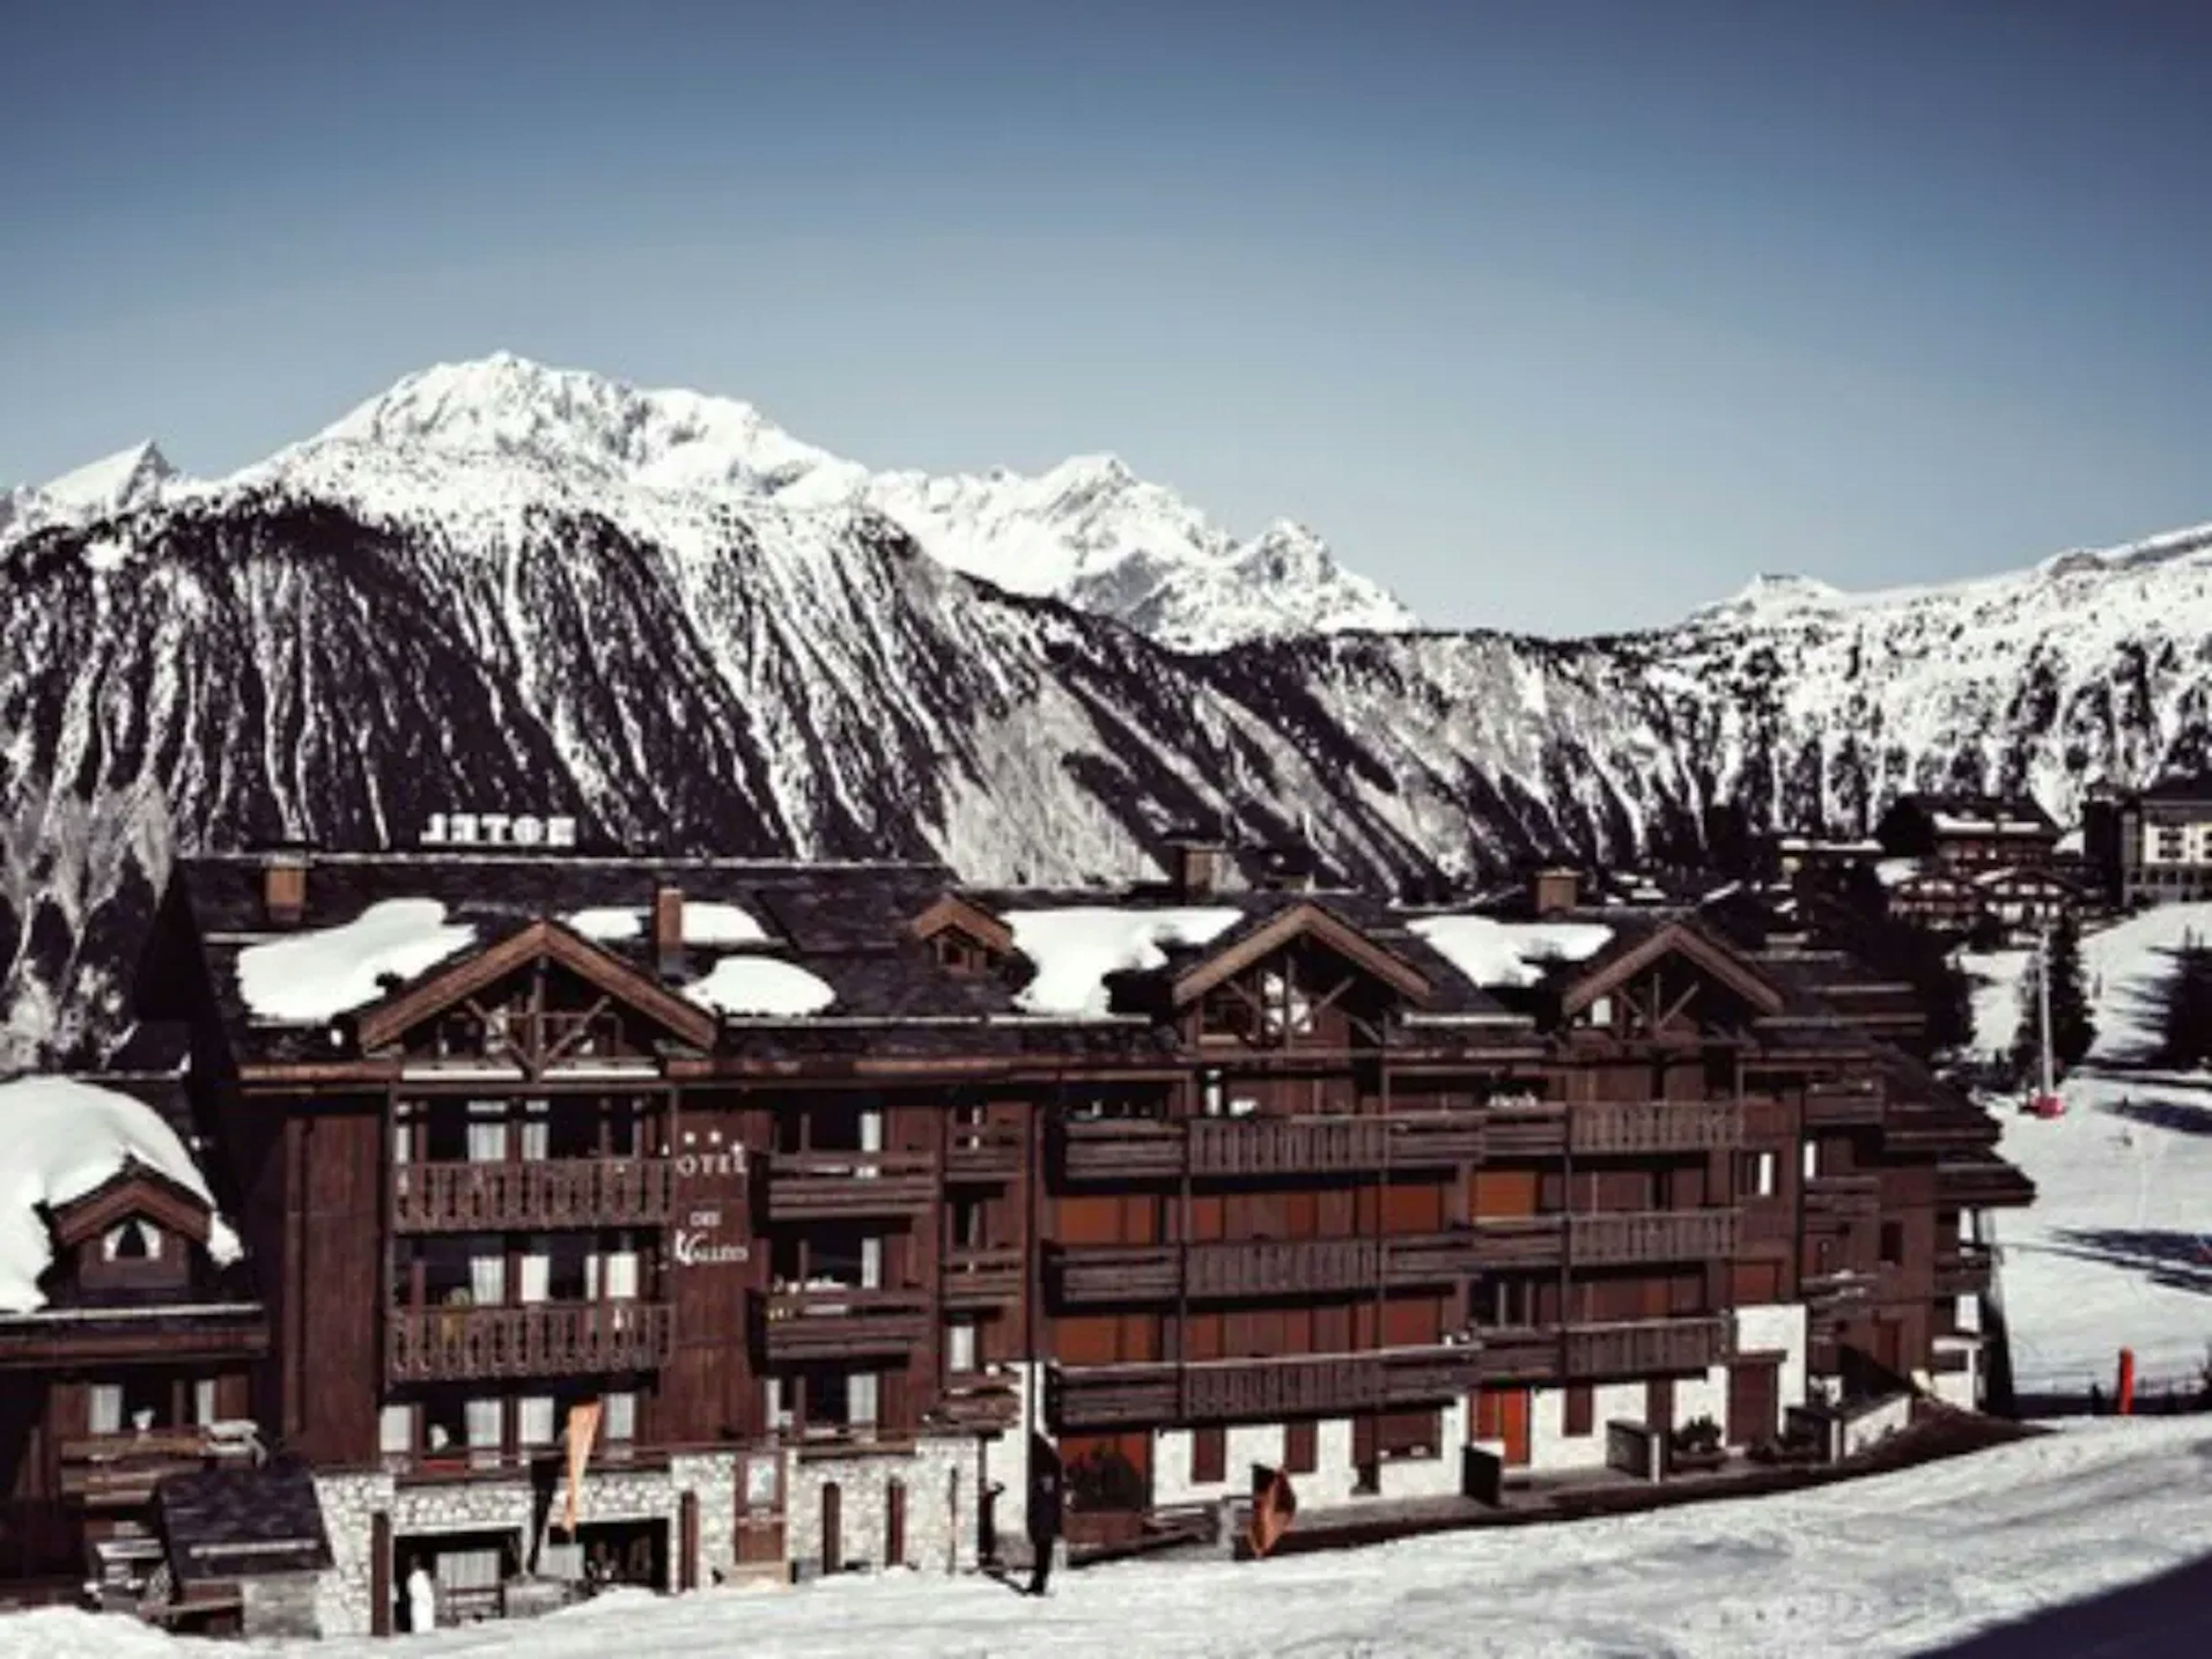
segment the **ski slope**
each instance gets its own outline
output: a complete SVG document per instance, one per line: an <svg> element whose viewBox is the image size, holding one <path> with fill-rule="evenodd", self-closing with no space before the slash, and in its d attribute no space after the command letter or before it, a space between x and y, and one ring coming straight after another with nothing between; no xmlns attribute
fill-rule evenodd
<svg viewBox="0 0 2212 1659"><path fill-rule="evenodd" d="M1685 1659L1868 1659L1917 1654L2212 1555L2212 1419L2105 1419L1971 1457L1803 1492L1577 1523L1455 1534L1255 1565L1131 1564L1060 1577L1048 1598L1032 1601L988 1579L910 1572L824 1582L787 1591L714 1591L671 1601L625 1592L551 1619L404 1638L399 1651L484 1659L601 1659L616 1651L683 1659L742 1652L790 1659L966 1659L1048 1653L1058 1659L1425 1659L1425 1656L1683 1656ZM125 1620L56 1610L0 1620L0 1659L184 1659L186 1644ZM2205 1622L2196 1633L2166 1623L2154 1647L2099 1646L2099 1653L2212 1653L2212 1597L2198 1597L2185 1611ZM348 1640L279 1650L319 1659L363 1659L395 1651L392 1643ZM2081 1652L2074 1643L2016 1652Z"/></svg>
<svg viewBox="0 0 2212 1659"><path fill-rule="evenodd" d="M2193 1382L2212 1352L2212 1074L2173 1074L2142 1067L2156 1042L2160 988L2171 967L2170 952L2193 934L2212 942L2212 904L2164 906L2083 939L2083 957L2100 1034L2089 1062L2062 1084L2066 1115L2049 1121L2027 1117L1998 1101L2005 1155L2037 1182L2039 1197L2032 1210L1996 1218L2016 1383L2023 1392L2082 1392L2094 1382L2111 1391L2121 1346L2134 1348L2140 1376L2152 1387ZM1977 1047L1994 1053L2008 1048L2018 1021L2018 988L2029 953L2008 951L1966 958L1976 981Z"/></svg>

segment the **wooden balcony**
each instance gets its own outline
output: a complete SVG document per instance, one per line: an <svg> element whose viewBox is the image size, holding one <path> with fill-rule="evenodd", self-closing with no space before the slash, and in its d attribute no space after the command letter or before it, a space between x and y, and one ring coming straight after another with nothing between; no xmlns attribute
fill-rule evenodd
<svg viewBox="0 0 2212 1659"><path fill-rule="evenodd" d="M167 1475L200 1469L219 1456L245 1462L253 1449L252 1440L219 1434L206 1425L98 1435L63 1442L58 1449L61 1493L91 1508L134 1506L150 1502L155 1485Z"/></svg>
<svg viewBox="0 0 2212 1659"><path fill-rule="evenodd" d="M761 1352L769 1365L905 1357L927 1341L931 1331L930 1298L926 1292L908 1290L869 1290L836 1286L754 1294L752 1300Z"/></svg>
<svg viewBox="0 0 2212 1659"><path fill-rule="evenodd" d="M2033 1182L2013 1165L1992 1158L1941 1162L1937 1170L1938 1200L1942 1204L1966 1208L2024 1206L2033 1203L2036 1191Z"/></svg>
<svg viewBox="0 0 2212 1659"><path fill-rule="evenodd" d="M1020 1420L1021 1403L1018 1383L1014 1377L983 1372L965 1372L950 1376L932 1415L951 1425L974 1432L1002 1432L1013 1429Z"/></svg>
<svg viewBox="0 0 2212 1659"><path fill-rule="evenodd" d="M1067 1180L1077 1182L1118 1182L1177 1180L1246 1180L1332 1175L1361 1175L1386 1170L1436 1168L1480 1161L1485 1155L1484 1118L1479 1111L1453 1111L1296 1117L1199 1118L1178 1120L1066 1120L1055 1132L1060 1168Z"/></svg>
<svg viewBox="0 0 2212 1659"><path fill-rule="evenodd" d="M675 1182L673 1162L662 1158L419 1163L394 1165L392 1173L392 1226L396 1233L543 1231L605 1227L662 1228L673 1218Z"/></svg>
<svg viewBox="0 0 2212 1659"><path fill-rule="evenodd" d="M1486 1156L1492 1159L1547 1159L1562 1157L1568 1145L1567 1108L1562 1103L1548 1103L1531 1105L1492 1106L1486 1112Z"/></svg>
<svg viewBox="0 0 2212 1659"><path fill-rule="evenodd" d="M586 1376L656 1370L669 1363L674 1346L673 1308L663 1303L613 1301L592 1303L548 1303L512 1307L447 1307L389 1311L386 1322L386 1378L395 1383L554 1376Z"/></svg>
<svg viewBox="0 0 2212 1659"><path fill-rule="evenodd" d="M919 1217L932 1211L939 1200L938 1161L929 1153L833 1151L774 1154L769 1160L768 1205L769 1221L776 1223Z"/></svg>
<svg viewBox="0 0 2212 1659"><path fill-rule="evenodd" d="M1815 1176L1805 1182L1804 1204L1808 1218L1836 1223L1875 1218L1881 1213L1881 1183L1878 1176L1869 1174Z"/></svg>
<svg viewBox="0 0 2212 1659"><path fill-rule="evenodd" d="M1721 1360L1729 1352L1729 1321L1715 1316L1639 1322L1569 1326L1564 1331L1565 1375L1577 1380L1647 1376L1703 1371Z"/></svg>
<svg viewBox="0 0 2212 1659"><path fill-rule="evenodd" d="M1060 1306L1075 1307L1156 1304L1184 1297L1195 1303L1240 1302L1370 1291L1381 1285L1448 1284L1479 1270L1482 1240L1472 1231L1395 1237L1203 1243L1188 1244L1057 1248L1048 1257L1048 1279Z"/></svg>
<svg viewBox="0 0 2212 1659"><path fill-rule="evenodd" d="M1578 1267L1655 1263L1698 1262L1731 1258L1737 1248L1739 1212L1733 1208L1577 1214L1569 1218L1568 1239L1573 1265Z"/></svg>
<svg viewBox="0 0 2212 1659"><path fill-rule="evenodd" d="M1477 1265L1480 1271L1491 1272L1519 1268L1539 1269L1557 1267L1563 1260L1565 1234L1565 1217L1558 1213L1527 1217L1482 1219L1473 1224Z"/></svg>
<svg viewBox="0 0 2212 1659"><path fill-rule="evenodd" d="M1185 1145L1181 1123L1154 1118L1063 1118L1053 1127L1055 1160L1066 1179L1073 1182L1115 1184L1180 1179L1184 1165Z"/></svg>
<svg viewBox="0 0 2212 1659"><path fill-rule="evenodd" d="M1026 1257L1020 1249L952 1249L946 1252L941 1264L940 1281L943 1304L952 1310L981 1310L1018 1304L1025 1284Z"/></svg>
<svg viewBox="0 0 2212 1659"><path fill-rule="evenodd" d="M1480 1383L1489 1386L1556 1382L1562 1376L1564 1340L1559 1328L1503 1327L1484 1328L1478 1333L1480 1356L1477 1365Z"/></svg>
<svg viewBox="0 0 2212 1659"><path fill-rule="evenodd" d="M1814 1085L1808 1089L1804 1103L1804 1122L1808 1128L1844 1128L1880 1126L1883 1122L1887 1103L1886 1094L1879 1086L1853 1087Z"/></svg>
<svg viewBox="0 0 2212 1659"><path fill-rule="evenodd" d="M955 1122L948 1126L944 1171L948 1181L975 1184L1000 1184L1018 1178L1023 1170L1026 1150L1026 1131L1022 1124L1006 1122L965 1124Z"/></svg>
<svg viewBox="0 0 2212 1659"><path fill-rule="evenodd" d="M1936 1295L1948 1297L1978 1296L1989 1290L1993 1267L1993 1255L1988 1246L1960 1241L1938 1251L1934 1263L1934 1289Z"/></svg>
<svg viewBox="0 0 2212 1659"><path fill-rule="evenodd" d="M1578 1157L1697 1153L1739 1146L1744 1139L1744 1116L1741 1102L1729 1101L1575 1102L1567 1108L1569 1151Z"/></svg>
<svg viewBox="0 0 2212 1659"><path fill-rule="evenodd" d="M1344 1414L1443 1403L1474 1384L1478 1349L1437 1346L1351 1353L1199 1362L1050 1368L1047 1381L1047 1415L1058 1430L1139 1425L1278 1421L1286 1417Z"/></svg>

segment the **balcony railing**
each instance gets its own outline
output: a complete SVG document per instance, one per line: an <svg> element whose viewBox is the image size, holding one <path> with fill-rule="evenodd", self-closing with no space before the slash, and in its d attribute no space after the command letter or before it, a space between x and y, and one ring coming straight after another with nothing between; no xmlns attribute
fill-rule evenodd
<svg viewBox="0 0 2212 1659"><path fill-rule="evenodd" d="M392 1171L392 1229L399 1233L535 1231L609 1227L660 1228L673 1218L675 1185L673 1163L665 1158L635 1158L401 1164Z"/></svg>
<svg viewBox="0 0 2212 1659"><path fill-rule="evenodd" d="M1569 1242L1575 1267L1600 1267L1644 1263L1691 1262L1723 1260L1735 1255L1737 1245L1739 1213L1734 1208L1576 1214L1570 1218Z"/></svg>
<svg viewBox="0 0 2212 1659"><path fill-rule="evenodd" d="M987 1309L1019 1302L1025 1279L1026 1257L1021 1249L955 1248L947 1251L943 1259L940 1279L945 1306L957 1310Z"/></svg>
<svg viewBox="0 0 2212 1659"><path fill-rule="evenodd" d="M1729 1351L1729 1321L1716 1316L1652 1321L1569 1326L1565 1331L1564 1358L1566 1376L1577 1379L1625 1378L1703 1371L1724 1358Z"/></svg>
<svg viewBox="0 0 2212 1659"><path fill-rule="evenodd" d="M1993 1161L1939 1162L1937 1172L1938 1199L1943 1203L1965 1207L2020 1206L2033 1203L2036 1191L2033 1182L2011 1164Z"/></svg>
<svg viewBox="0 0 2212 1659"><path fill-rule="evenodd" d="M1981 1294L1990 1287L1994 1257L1987 1246L1961 1241L1937 1252L1935 1262L1934 1286L1936 1295L1954 1297Z"/></svg>
<svg viewBox="0 0 2212 1659"><path fill-rule="evenodd" d="M951 1375L933 1414L954 1426L976 1432L997 1432L1012 1429L1019 1422L1021 1406L1018 1385L1013 1377L983 1372L959 1372Z"/></svg>
<svg viewBox="0 0 2212 1659"><path fill-rule="evenodd" d="M1054 1367L1048 1372L1048 1415L1060 1430L1184 1422L1200 1424L1279 1420L1286 1417L1390 1410L1444 1402L1475 1383L1479 1351L1473 1346L1434 1346L1350 1353L1171 1364L1130 1364L1091 1367Z"/></svg>
<svg viewBox="0 0 2212 1659"><path fill-rule="evenodd" d="M1744 1115L1741 1103L1734 1101L1650 1101L1621 1102L1573 1102L1567 1109L1569 1149L1576 1156L1628 1156L1698 1152L1740 1146L1744 1138Z"/></svg>
<svg viewBox="0 0 2212 1659"><path fill-rule="evenodd" d="M1567 1108L1559 1102L1490 1107L1486 1113L1486 1148L1488 1158L1547 1159L1560 1157L1568 1146Z"/></svg>
<svg viewBox="0 0 2212 1659"><path fill-rule="evenodd" d="M1479 1381L1486 1386L1556 1382L1562 1375L1564 1340L1557 1327L1498 1327L1483 1328L1479 1334L1480 1353L1478 1364Z"/></svg>
<svg viewBox="0 0 2212 1659"><path fill-rule="evenodd" d="M930 1299L925 1291L830 1286L754 1294L753 1304L763 1356L771 1365L874 1358L902 1358L927 1340L931 1327Z"/></svg>
<svg viewBox="0 0 2212 1659"><path fill-rule="evenodd" d="M845 1151L773 1154L769 1161L768 1212L773 1223L917 1216L933 1210L938 1200L937 1160L928 1153Z"/></svg>
<svg viewBox="0 0 2212 1659"><path fill-rule="evenodd" d="M1563 1258L1566 1218L1559 1213L1533 1216L1478 1220L1474 1225L1479 1267L1492 1272L1519 1268L1540 1269L1558 1266Z"/></svg>
<svg viewBox="0 0 2212 1659"><path fill-rule="evenodd" d="M254 1449L254 1441L218 1433L206 1425L98 1435L63 1442L58 1449L62 1494L91 1506L133 1505L149 1501L157 1481L168 1474L198 1469L220 1456L246 1457Z"/></svg>
<svg viewBox="0 0 2212 1659"><path fill-rule="evenodd" d="M1073 1182L1116 1182L1177 1179L1228 1180L1372 1172L1389 1168L1433 1168L1481 1160L1485 1154L1484 1120L1478 1111L1446 1110L1287 1118L1262 1116L1172 1120L1066 1120L1056 1133L1060 1169Z"/></svg>
<svg viewBox="0 0 2212 1659"><path fill-rule="evenodd" d="M1840 1128L1881 1126L1886 1112L1886 1096L1879 1087L1822 1087L1817 1085L1808 1088L1804 1101L1804 1121L1809 1128Z"/></svg>
<svg viewBox="0 0 2212 1659"><path fill-rule="evenodd" d="M1382 1285L1449 1284L1479 1269L1482 1241L1475 1232L1458 1232L1387 1237L1061 1248L1048 1256L1048 1273L1058 1302L1066 1307L1157 1304L1183 1297L1195 1302L1237 1302L1369 1291Z"/></svg>
<svg viewBox="0 0 2212 1659"><path fill-rule="evenodd" d="M1809 1215L1838 1222L1877 1218L1881 1211L1881 1183L1878 1176L1869 1174L1812 1176L1805 1182L1805 1207Z"/></svg>
<svg viewBox="0 0 2212 1659"><path fill-rule="evenodd" d="M386 1376L393 1383L614 1374L659 1369L673 1357L673 1307L663 1303L611 1301L593 1303L550 1303L514 1307L396 1310L386 1314Z"/></svg>
<svg viewBox="0 0 2212 1659"><path fill-rule="evenodd" d="M955 1122L949 1126L945 1164L947 1180L986 1183L1003 1182L1018 1177L1023 1170L1027 1133L1021 1124L988 1122L971 1125Z"/></svg>

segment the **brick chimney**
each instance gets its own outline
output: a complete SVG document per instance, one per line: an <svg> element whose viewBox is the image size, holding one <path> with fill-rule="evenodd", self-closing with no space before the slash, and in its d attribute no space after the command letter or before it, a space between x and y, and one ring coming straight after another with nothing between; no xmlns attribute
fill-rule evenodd
<svg viewBox="0 0 2212 1659"><path fill-rule="evenodd" d="M675 962L683 956L684 896L681 887L665 883L656 886L652 909L652 940L657 962L665 964Z"/></svg>
<svg viewBox="0 0 2212 1659"><path fill-rule="evenodd" d="M1186 901L1209 897L1216 891L1222 849L1217 843L1194 836L1177 836L1168 842L1168 862L1170 882L1177 896Z"/></svg>
<svg viewBox="0 0 2212 1659"><path fill-rule="evenodd" d="M274 927L290 927L298 925L305 913L309 859L304 851L289 850L270 854L264 865L263 898L267 921Z"/></svg>
<svg viewBox="0 0 2212 1659"><path fill-rule="evenodd" d="M1538 869L1531 878L1531 900L1534 912L1540 918L1576 909L1580 899L1580 874L1573 869L1555 866Z"/></svg>

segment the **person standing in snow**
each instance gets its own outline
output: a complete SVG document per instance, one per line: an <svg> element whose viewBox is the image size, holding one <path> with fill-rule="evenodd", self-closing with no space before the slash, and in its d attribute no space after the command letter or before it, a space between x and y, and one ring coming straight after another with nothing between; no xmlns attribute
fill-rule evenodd
<svg viewBox="0 0 2212 1659"><path fill-rule="evenodd" d="M432 1577L418 1559L407 1577L406 1588L409 1612L410 1633L426 1633L436 1628L435 1585Z"/></svg>

